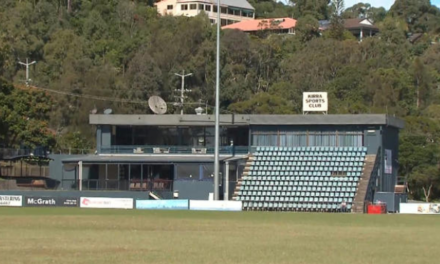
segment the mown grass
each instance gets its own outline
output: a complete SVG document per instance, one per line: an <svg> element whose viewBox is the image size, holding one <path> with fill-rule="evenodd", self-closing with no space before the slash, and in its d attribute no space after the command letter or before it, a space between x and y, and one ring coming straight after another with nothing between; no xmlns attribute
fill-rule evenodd
<svg viewBox="0 0 440 264"><path fill-rule="evenodd" d="M174 211L98 210L70 208L0 208L0 263L60 263L64 264L75 263L111 264L116 263L227 263L371 263L438 263L438 241L440 237L440 218L436 216L327 214L247 212L239 213Z"/></svg>

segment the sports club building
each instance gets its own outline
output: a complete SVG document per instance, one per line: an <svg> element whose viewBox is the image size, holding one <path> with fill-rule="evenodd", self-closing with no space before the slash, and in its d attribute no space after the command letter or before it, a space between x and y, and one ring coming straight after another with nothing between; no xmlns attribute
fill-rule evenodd
<svg viewBox="0 0 440 264"><path fill-rule="evenodd" d="M214 115L136 115L96 114L90 116L90 125L96 127L96 155L70 156L54 161L62 164L62 170L51 172L51 177L59 178L61 190L146 192L154 199L168 199L172 198L206 200L212 195L214 188L219 188L223 200L241 200L245 210L280 210L335 211L343 201L351 211L362 211L366 202L372 201L379 195L393 200L396 195L398 160L398 143L399 131L404 125L401 119L385 115L220 115L221 135L220 159L221 175L220 186L213 186L214 136Z"/></svg>

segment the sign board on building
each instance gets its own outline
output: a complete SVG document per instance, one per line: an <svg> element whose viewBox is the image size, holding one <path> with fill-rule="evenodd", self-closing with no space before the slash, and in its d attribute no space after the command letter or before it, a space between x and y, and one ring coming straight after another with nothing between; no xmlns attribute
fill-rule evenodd
<svg viewBox="0 0 440 264"><path fill-rule="evenodd" d="M91 197L81 197L80 200L80 207L83 208L87 208L116 209L133 209L133 199L131 198L111 198Z"/></svg>
<svg viewBox="0 0 440 264"><path fill-rule="evenodd" d="M53 207L57 206L66 207L77 207L78 205L78 199L76 198L60 197L52 197L30 196L26 196L24 200L24 206L35 207Z"/></svg>
<svg viewBox="0 0 440 264"><path fill-rule="evenodd" d="M303 95L303 112L327 112L328 110L328 99L327 92L304 92Z"/></svg>
<svg viewBox="0 0 440 264"><path fill-rule="evenodd" d="M22 205L22 196L8 195L0 195L0 206L15 207L21 207Z"/></svg>
<svg viewBox="0 0 440 264"><path fill-rule="evenodd" d="M242 202L240 201L212 201L190 200L190 210L212 211L242 211Z"/></svg>
<svg viewBox="0 0 440 264"><path fill-rule="evenodd" d="M136 209L141 209L160 210L188 210L189 206L189 200L179 200L175 199L177 200L137 200L136 203Z"/></svg>

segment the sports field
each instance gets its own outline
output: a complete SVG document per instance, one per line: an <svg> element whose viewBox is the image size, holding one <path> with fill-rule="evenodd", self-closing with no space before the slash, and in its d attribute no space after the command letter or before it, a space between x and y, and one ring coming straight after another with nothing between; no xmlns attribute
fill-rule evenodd
<svg viewBox="0 0 440 264"><path fill-rule="evenodd" d="M59 263L63 264L74 263L108 264L137 263L329 263L400 263L435 263L439 262L440 216L372 215L244 212L243 213L199 212L182 211L178 212L122 210L103 210L59 208L0 208L0 264L17 263Z"/></svg>

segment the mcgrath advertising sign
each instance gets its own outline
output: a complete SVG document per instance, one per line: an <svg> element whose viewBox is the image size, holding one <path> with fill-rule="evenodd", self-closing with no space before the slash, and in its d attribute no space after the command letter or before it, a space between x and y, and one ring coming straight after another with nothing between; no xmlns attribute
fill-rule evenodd
<svg viewBox="0 0 440 264"><path fill-rule="evenodd" d="M57 206L57 202L55 198L51 197L38 197L35 196L31 197L25 197L25 201L24 205L26 206L41 207L53 207Z"/></svg>
<svg viewBox="0 0 440 264"><path fill-rule="evenodd" d="M327 112L328 110L328 101L327 92L304 92L303 95L303 112Z"/></svg>
<svg viewBox="0 0 440 264"><path fill-rule="evenodd" d="M0 206L15 207L21 207L22 205L22 196L6 195L0 195Z"/></svg>
<svg viewBox="0 0 440 264"><path fill-rule="evenodd" d="M240 201L206 201L190 200L190 210L212 211L242 211L242 202Z"/></svg>
<svg viewBox="0 0 440 264"><path fill-rule="evenodd" d="M83 208L91 208L112 209L133 209L133 199L131 198L111 198L91 197L81 197L80 200L80 207Z"/></svg>
<svg viewBox="0 0 440 264"><path fill-rule="evenodd" d="M189 206L189 200L137 200L136 203L136 209L158 210L188 210Z"/></svg>
<svg viewBox="0 0 440 264"><path fill-rule="evenodd" d="M66 207L77 207L78 205L78 199L76 198L60 197L52 197L30 196L26 196L24 200L24 205L30 207L53 207L57 206Z"/></svg>

